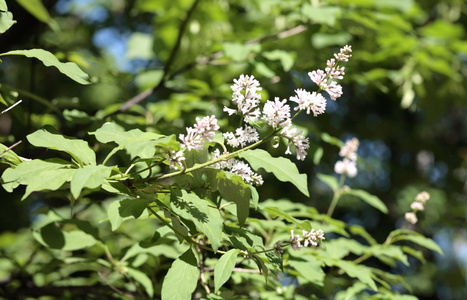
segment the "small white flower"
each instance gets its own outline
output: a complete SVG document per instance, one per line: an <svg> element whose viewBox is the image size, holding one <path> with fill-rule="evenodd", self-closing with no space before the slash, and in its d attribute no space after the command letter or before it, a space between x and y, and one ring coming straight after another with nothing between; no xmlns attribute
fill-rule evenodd
<svg viewBox="0 0 467 300"><path fill-rule="evenodd" d="M405 219L412 224L416 224L418 220L415 214L416 213L411 212L407 212L406 214L405 212Z"/></svg>
<svg viewBox="0 0 467 300"><path fill-rule="evenodd" d="M183 155L183 151L175 151L168 148L164 155L171 168L177 170L181 168L182 168L182 163L185 159L185 157Z"/></svg>
<svg viewBox="0 0 467 300"><path fill-rule="evenodd" d="M416 201L421 203L423 204L427 203L425 202L430 199L430 195L426 191L422 191L424 192L419 193L415 198Z"/></svg>
<svg viewBox="0 0 467 300"><path fill-rule="evenodd" d="M359 145L359 140L355 137L351 139L346 141L344 145L340 149L339 155L342 157L347 158L353 161L357 161L357 155L356 153L358 149Z"/></svg>
<svg viewBox="0 0 467 300"><path fill-rule="evenodd" d="M424 204L421 202L416 201L411 204L411 209L415 211L423 211L424 209Z"/></svg>
<svg viewBox="0 0 467 300"><path fill-rule="evenodd" d="M307 155L307 151L306 151L309 147L309 138L305 138L305 137L302 130L298 130L295 126L287 126L282 130L281 135L288 139L289 140L289 144L287 149L285 153L287 154L291 154L289 146L290 146L290 143L293 143L296 149L296 151L297 159L301 160L305 160L305 159Z"/></svg>
<svg viewBox="0 0 467 300"><path fill-rule="evenodd" d="M289 100L295 102L299 105L293 110L305 110L308 115L312 111L315 117L320 114L324 113L326 108L326 101L324 97L320 94L315 92L311 93L303 89L298 89L294 91L296 92L296 96L291 96Z"/></svg>
<svg viewBox="0 0 467 300"><path fill-rule="evenodd" d="M264 118L268 123L268 124L274 128L280 127L282 126L289 125L291 121L290 120L290 106L286 104L287 100L285 99L281 101L279 97L275 97L275 100L273 101L268 100L265 104L263 108L263 114Z"/></svg>
<svg viewBox="0 0 467 300"><path fill-rule="evenodd" d="M357 175L357 171L356 162L345 158L341 161L337 161L334 167L334 171L338 174L345 174L349 177L352 178L356 176Z"/></svg>
<svg viewBox="0 0 467 300"><path fill-rule="evenodd" d="M322 89L325 89L327 85L327 75L323 70L319 69L308 73L310 79Z"/></svg>

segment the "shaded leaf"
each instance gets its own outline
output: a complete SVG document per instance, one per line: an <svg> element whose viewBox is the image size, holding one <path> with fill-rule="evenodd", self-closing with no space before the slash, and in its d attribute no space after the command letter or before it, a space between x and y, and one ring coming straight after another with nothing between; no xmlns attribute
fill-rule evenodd
<svg viewBox="0 0 467 300"><path fill-rule="evenodd" d="M53 54L45 50L41 49L32 49L30 50L15 50L0 54L0 56L11 55L23 55L27 57L37 58L46 66L54 66L62 73L77 82L85 85L90 83L89 76L79 68L76 64L71 62L63 63L58 60Z"/></svg>
<svg viewBox="0 0 467 300"><path fill-rule="evenodd" d="M317 178L324 182L327 186L329 186L334 193L338 191L339 189L339 184L337 180L334 176L322 174L317 174Z"/></svg>
<svg viewBox="0 0 467 300"><path fill-rule="evenodd" d="M300 221L291 216L287 213L276 207L267 207L263 210L268 213L272 218L281 217L287 221L294 224L295 225L300 229L304 230L309 231L311 230L311 226L309 222L307 221Z"/></svg>
<svg viewBox="0 0 467 300"><path fill-rule="evenodd" d="M278 180L285 182L290 182L296 186L304 195L309 196L306 174L300 174L295 164L288 159L281 157L276 158L271 156L267 151L260 149L253 150L249 150L239 153L239 157L246 159L254 170L262 168L266 171L275 175Z"/></svg>
<svg viewBox="0 0 467 300"><path fill-rule="evenodd" d="M107 210L107 214L110 222L112 231L117 230L124 221L131 219L136 219L142 216L147 206L147 200L143 199L125 199L121 201L115 201L110 204Z"/></svg>
<svg viewBox="0 0 467 300"><path fill-rule="evenodd" d="M212 206L205 200L192 193L188 193L184 190L179 191L173 191L170 204L173 211L185 219L193 222L200 231L208 237L215 252L221 244L223 220L217 208Z"/></svg>
<svg viewBox="0 0 467 300"><path fill-rule="evenodd" d="M153 297L154 293L154 289L153 285L154 285L148 276L144 273L138 270L131 268L127 267L126 269L126 273L132 278L136 281L141 284L141 285L145 290L147 294L151 297Z"/></svg>
<svg viewBox="0 0 467 300"><path fill-rule="evenodd" d="M249 214L249 205L252 191L249 185L246 184L241 177L237 175L229 174L221 170L213 169L209 169L205 171L209 176L211 185L214 191L219 191L220 194L225 200L233 202L236 204L237 212L237 217L240 225L243 225Z"/></svg>
<svg viewBox="0 0 467 300"><path fill-rule="evenodd" d="M324 282L325 274L321 267L321 263L314 257L310 255L301 256L307 260L301 260L289 259L288 264L292 267L299 273L298 282L302 284L306 284L310 282L318 286L323 286ZM296 256L294 252L292 255Z"/></svg>
<svg viewBox="0 0 467 300"><path fill-rule="evenodd" d="M385 204L376 196L372 195L367 192L363 190L355 190L351 189L353 190L348 190L343 193L342 195L352 195L357 197L363 200L370 205L376 208L382 212L386 214L387 214L388 210Z"/></svg>
<svg viewBox="0 0 467 300"><path fill-rule="evenodd" d="M93 246L96 242L96 240L93 236L89 234L79 230L69 231L63 231L54 224L56 223L50 223L45 226L37 230L32 231L34 236L38 242L47 247L54 249L60 249L64 251L73 251Z"/></svg>

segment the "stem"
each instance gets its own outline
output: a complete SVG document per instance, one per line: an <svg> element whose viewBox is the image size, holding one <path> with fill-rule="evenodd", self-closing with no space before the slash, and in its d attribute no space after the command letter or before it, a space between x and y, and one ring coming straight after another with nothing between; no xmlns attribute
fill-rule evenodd
<svg viewBox="0 0 467 300"><path fill-rule="evenodd" d="M279 130L274 130L273 132L263 139L244 148L238 150L234 152L222 155L216 159L200 164L199 164L187 169L163 175L159 177L150 178L150 179L161 180L174 177L182 174L191 172L211 165L217 163L221 161L228 160L235 157L240 153L247 150L254 148L267 141L274 137Z"/></svg>
<svg viewBox="0 0 467 300"><path fill-rule="evenodd" d="M338 190L334 192L334 195L328 210L327 215L329 217L331 217L338 202L342 194L342 188L345 181L345 175L343 174L342 173L339 182L339 186Z"/></svg>

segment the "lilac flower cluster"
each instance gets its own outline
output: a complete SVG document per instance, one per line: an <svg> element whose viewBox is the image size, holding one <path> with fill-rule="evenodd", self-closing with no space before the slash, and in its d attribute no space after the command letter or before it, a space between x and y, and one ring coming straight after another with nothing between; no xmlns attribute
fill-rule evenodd
<svg viewBox="0 0 467 300"><path fill-rule="evenodd" d="M218 169L226 170L234 174L241 176L244 181L249 184L257 185L258 186L264 183L262 176L252 171L251 167L246 163L240 160L233 158L223 161L222 161L215 164L214 167ZM219 158L221 155L219 149L215 149L211 154L213 160ZM223 154L228 154L227 152Z"/></svg>
<svg viewBox="0 0 467 300"><path fill-rule="evenodd" d="M293 144L295 148L297 159L305 160L310 145L309 138L305 136L304 132L293 125L291 115L291 108L286 99L280 100L277 96L273 101L267 100L262 110L258 107L261 101L261 88L259 82L252 76L242 74L238 79L234 79L234 83L231 87L232 91L232 102L236 108L223 107L223 111L227 112L229 116L239 115L246 124L238 128L233 132L227 132L223 134L226 144L234 148L246 146L250 143L259 142L259 135L256 129L250 126L250 123L255 123L262 119L275 130L276 138L284 137L287 141L286 154L292 154L289 147ZM332 99L335 100L342 95L342 87L335 81L343 79L344 67L340 67L338 63L348 61L352 51L350 46L345 46L328 61L325 70L317 70L309 73L311 80L318 84L321 90L311 93L303 89L295 89L295 95L290 97L289 101L298 104L293 110L304 111L308 114L312 113L315 117L325 112L326 106L326 100L320 91L324 90L328 92ZM214 131L219 129L215 116L201 118L197 118L194 127L187 128L187 135L182 134L178 135L182 143L182 150L202 150L206 143L210 143L214 136ZM262 180L259 175L255 174L247 164L238 160L233 159L217 164L219 168L228 170L241 176L248 183L260 184ZM173 168L180 164L181 156L167 155L167 159ZM348 175L356 174L356 167L355 172L347 171ZM351 170L350 167L343 167L342 170ZM220 157L213 154L213 159ZM345 165L350 163L344 160Z"/></svg>
<svg viewBox="0 0 467 300"><path fill-rule="evenodd" d="M182 142L182 148L186 148L188 151L193 150L199 151L203 149L206 143L210 143L213 139L216 131L220 128L217 123L217 120L214 115L210 116L207 116L202 119L198 117L196 119L196 124L194 124L194 128L190 127L186 128L187 132L186 136L180 133L179 138Z"/></svg>
<svg viewBox="0 0 467 300"><path fill-rule="evenodd" d="M185 158L183 155L183 151L181 150L178 151L172 150L169 148L168 147L167 152L164 153L164 156L166 160L169 164L172 169L178 170L183 168L182 165Z"/></svg>
<svg viewBox="0 0 467 300"><path fill-rule="evenodd" d="M258 108L261 98L261 94L259 93L262 89L258 81L253 76L244 75L242 74L238 79L234 79L234 85L230 86L233 91L232 102L237 105L237 109L232 109L224 106L224 111L228 113L230 116L234 114L239 114L243 116L246 121L257 122L260 116L260 109Z"/></svg>
<svg viewBox="0 0 467 300"><path fill-rule="evenodd" d="M339 154L343 159L335 163L334 169L337 174L344 174L351 178L357 176L357 169L356 165L357 155L356 153L358 149L359 144L359 140L355 137L347 141L341 148Z"/></svg>
<svg viewBox="0 0 467 300"><path fill-rule="evenodd" d="M430 199L430 194L425 191L423 191L416 196L414 202L412 202L411 207L412 211L405 214L405 218L408 222L412 224L417 224L418 220L416 215L417 211L421 211L424 210L424 206L429 199Z"/></svg>
<svg viewBox="0 0 467 300"><path fill-rule="evenodd" d="M291 232L290 243L293 249L297 251L301 249L303 247L314 246L318 246L321 241L325 239L324 234L324 233L321 229L317 230L312 229L310 232L308 232L304 230L302 232L302 238L300 235L296 235L294 234L294 230L291 230ZM302 246L302 242L303 240L303 244Z"/></svg>
<svg viewBox="0 0 467 300"><path fill-rule="evenodd" d="M351 55L352 50L350 46L347 45L341 48L339 53L335 53L334 58L327 60L327 66L324 71L320 69L307 73L313 82L319 86L320 90L325 90L329 95L332 100L336 100L338 98L342 95L342 86L334 80L342 80L345 73L345 67L340 67L338 62L347 62Z"/></svg>

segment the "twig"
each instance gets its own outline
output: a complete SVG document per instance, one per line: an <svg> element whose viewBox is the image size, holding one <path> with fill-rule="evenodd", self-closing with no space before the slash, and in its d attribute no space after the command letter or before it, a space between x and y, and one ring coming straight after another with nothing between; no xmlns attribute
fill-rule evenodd
<svg viewBox="0 0 467 300"><path fill-rule="evenodd" d="M177 53L180 47L182 38L188 24L190 18L199 2L199 0L195 0L190 8L187 13L180 26L176 42L165 65L163 69L163 74L161 80L156 87L146 90L133 97L122 105L121 106L118 111L112 112L100 118L104 119L113 115L118 112L122 112L127 110L134 105L139 103L151 95L164 84L164 82L167 78L171 67L175 59Z"/></svg>
<svg viewBox="0 0 467 300"><path fill-rule="evenodd" d="M18 101L11 106L1 112L1 114L5 113L16 106L22 102L22 100L20 100Z"/></svg>
<svg viewBox="0 0 467 300"><path fill-rule="evenodd" d="M121 295L125 295L127 297L131 299L134 299L134 296L129 294L127 294L115 287L111 284L109 282L101 272L97 272L99 276L110 288L116 292Z"/></svg>
<svg viewBox="0 0 467 300"><path fill-rule="evenodd" d="M0 157L1 156L5 153L9 151L13 148L22 143L21 139L20 141L17 142L0 153Z"/></svg>

